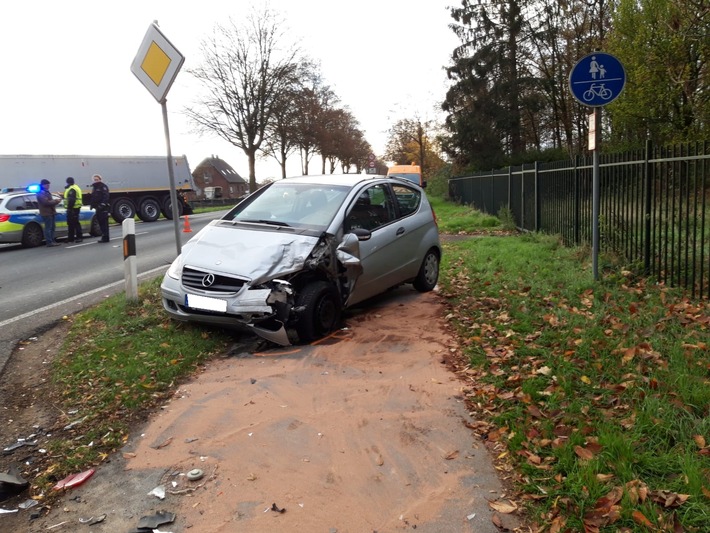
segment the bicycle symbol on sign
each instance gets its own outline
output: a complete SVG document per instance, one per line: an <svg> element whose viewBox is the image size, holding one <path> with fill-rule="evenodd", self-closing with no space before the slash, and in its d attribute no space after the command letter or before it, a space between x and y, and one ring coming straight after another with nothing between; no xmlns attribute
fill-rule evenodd
<svg viewBox="0 0 710 533"><path fill-rule="evenodd" d="M605 100L610 99L612 95L612 91L604 86L604 84L592 84L583 94L583 99L588 102L594 99L595 95Z"/></svg>

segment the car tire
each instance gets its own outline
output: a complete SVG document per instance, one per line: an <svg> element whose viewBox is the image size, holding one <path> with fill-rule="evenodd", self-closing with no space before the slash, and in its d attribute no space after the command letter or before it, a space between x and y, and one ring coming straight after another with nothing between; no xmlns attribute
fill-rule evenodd
<svg viewBox="0 0 710 533"><path fill-rule="evenodd" d="M302 343L307 343L322 337L335 329L339 323L342 307L337 290L330 282L318 281L305 286L297 296L297 307L302 307L296 327L299 339Z"/></svg>
<svg viewBox="0 0 710 533"><path fill-rule="evenodd" d="M413 282L413 285L416 290L420 292L428 292L434 289L438 281L439 269L439 255L435 249L430 249L426 254L423 260L416 278Z"/></svg>
<svg viewBox="0 0 710 533"><path fill-rule="evenodd" d="M24 247L36 247L41 245L44 241L44 237L43 228L38 224L34 224L32 223L25 226L22 234L22 238L21 242Z"/></svg>

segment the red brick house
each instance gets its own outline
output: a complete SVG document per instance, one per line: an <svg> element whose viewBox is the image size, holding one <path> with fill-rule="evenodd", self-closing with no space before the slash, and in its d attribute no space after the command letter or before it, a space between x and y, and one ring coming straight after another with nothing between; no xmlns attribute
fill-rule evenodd
<svg viewBox="0 0 710 533"><path fill-rule="evenodd" d="M248 192L248 182L243 179L228 163L214 155L205 159L196 167L192 173L195 185L200 191L198 195L198 199L209 198L239 198Z"/></svg>

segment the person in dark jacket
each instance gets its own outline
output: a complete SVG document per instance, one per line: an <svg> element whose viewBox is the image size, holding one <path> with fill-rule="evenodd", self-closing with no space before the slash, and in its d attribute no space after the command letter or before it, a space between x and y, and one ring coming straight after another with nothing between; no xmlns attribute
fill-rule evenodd
<svg viewBox="0 0 710 533"><path fill-rule="evenodd" d="M68 233L68 243L79 243L83 241L82 236L82 231L79 219L80 215L80 210L82 203L82 192L80 187L76 185L73 177L67 177L64 196L64 205L66 209Z"/></svg>
<svg viewBox="0 0 710 533"><path fill-rule="evenodd" d="M40 183L41 187L40 191L35 194L39 205L39 213L43 220L44 226L44 235L47 247L60 246L55 237L55 228L56 206L62 201L53 196L49 190L50 181L46 179L42 179Z"/></svg>
<svg viewBox="0 0 710 533"><path fill-rule="evenodd" d="M102 177L98 174L94 174L93 178L90 208L95 210L98 221L102 234L102 238L97 242L104 243L109 242L109 226L108 221L110 206L110 198L108 186L102 181Z"/></svg>

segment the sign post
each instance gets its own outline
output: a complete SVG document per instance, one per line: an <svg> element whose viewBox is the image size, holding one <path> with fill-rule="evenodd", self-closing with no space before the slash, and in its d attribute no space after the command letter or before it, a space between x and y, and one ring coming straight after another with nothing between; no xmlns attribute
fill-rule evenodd
<svg viewBox="0 0 710 533"><path fill-rule="evenodd" d="M370 153L368 157L368 166L367 171L366 169L367 174L375 174L377 173L376 162L376 157L374 153Z"/></svg>
<svg viewBox="0 0 710 533"><path fill-rule="evenodd" d="M184 57L161 32L156 22L151 24L131 65L131 70L138 79L161 105L167 149L167 160L170 185L170 191L171 209L174 227L177 250L177 255L181 254L181 241L179 225L179 204L177 198L170 141L166 102L166 96L176 77L185 59Z"/></svg>
<svg viewBox="0 0 710 533"><path fill-rule="evenodd" d="M592 218L592 241L593 269L594 281L598 280L599 230L600 193L599 152L601 137L601 123L602 107L616 99L624 88L626 77L624 68L620 61L613 55L600 52L594 52L580 59L573 68L569 77L569 87L575 99L584 105L593 108L593 113L590 117L589 149L593 151Z"/></svg>

